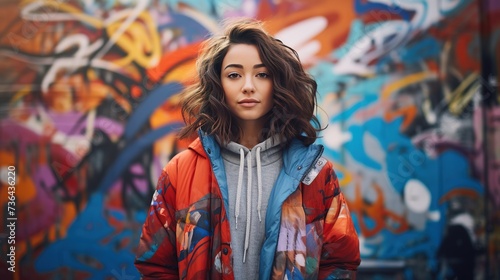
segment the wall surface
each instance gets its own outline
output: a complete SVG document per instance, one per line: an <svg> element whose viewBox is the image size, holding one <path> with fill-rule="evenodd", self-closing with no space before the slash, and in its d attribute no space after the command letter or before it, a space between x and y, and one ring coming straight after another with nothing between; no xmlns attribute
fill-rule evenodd
<svg viewBox="0 0 500 280"><path fill-rule="evenodd" d="M318 81L320 95L318 117L328 126L319 142L325 146L325 156L333 161L359 233L363 261L360 271L360 279L444 279L449 273L451 258L464 256L477 279L500 279L500 110L496 88L500 63L500 9L498 1L460 0L422 0L404 1L382 0L315 1L227 0L196 1L192 0L15 1L1 0L0 5L0 190L1 248L0 279L140 279L133 265L135 248L160 170L173 155L185 148L187 143L176 140L174 131L182 125L176 96L191 79L200 42L211 33L218 31L220 19L248 15L263 20L271 33L298 51L305 67Z"/></svg>

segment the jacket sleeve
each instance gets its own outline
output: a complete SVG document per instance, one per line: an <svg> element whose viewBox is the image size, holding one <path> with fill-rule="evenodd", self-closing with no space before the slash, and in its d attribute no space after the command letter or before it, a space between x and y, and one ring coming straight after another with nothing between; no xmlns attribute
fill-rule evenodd
<svg viewBox="0 0 500 280"><path fill-rule="evenodd" d="M175 193L175 189L171 182L166 167L159 178L155 192L153 196L147 216L142 229L142 233L140 238L135 261L135 265L141 275L142 279L179 279L178 271L176 247Z"/></svg>
<svg viewBox="0 0 500 280"><path fill-rule="evenodd" d="M324 240L320 263L319 279L355 279L357 267L359 266L360 262L359 240L351 218L349 210L345 199L340 190L338 179L330 163L325 171L328 172L325 188L333 195L325 218L324 227Z"/></svg>

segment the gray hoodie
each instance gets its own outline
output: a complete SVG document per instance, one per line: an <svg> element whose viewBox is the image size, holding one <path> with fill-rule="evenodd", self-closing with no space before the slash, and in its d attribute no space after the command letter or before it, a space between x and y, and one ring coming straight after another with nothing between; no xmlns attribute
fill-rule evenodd
<svg viewBox="0 0 500 280"><path fill-rule="evenodd" d="M233 253L233 263L234 275L240 279L258 279L260 250L265 239L265 216L270 194L282 166L282 150L279 137L265 139L250 150L244 146L237 143L231 142L225 146L221 146L221 151L227 178L229 202L229 217L231 232L231 245Z"/></svg>

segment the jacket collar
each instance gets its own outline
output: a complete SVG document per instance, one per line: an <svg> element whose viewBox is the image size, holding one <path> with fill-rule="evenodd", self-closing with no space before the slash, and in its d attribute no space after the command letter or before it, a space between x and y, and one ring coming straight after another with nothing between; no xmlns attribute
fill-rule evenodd
<svg viewBox="0 0 500 280"><path fill-rule="evenodd" d="M322 145L316 144L312 144L306 147L299 139L293 139L283 151L283 166L285 173L300 181L305 177L310 169L321 156L324 149ZM199 137L188 146L190 148L201 156L206 158L207 154L211 158L216 158L220 157L220 148L214 136L210 135L200 129L198 132Z"/></svg>
<svg viewBox="0 0 500 280"><path fill-rule="evenodd" d="M188 147L190 149L194 151L206 159L208 154L210 158L211 157L220 156L220 148L213 135L210 135L200 129L199 131L198 129L198 135L199 137L194 140Z"/></svg>
<svg viewBox="0 0 500 280"><path fill-rule="evenodd" d="M322 154L324 149L322 145L316 144L312 144L306 147L299 139L293 139L288 146L283 152L283 167L286 174L294 178L300 182L304 179L307 174L311 169Z"/></svg>

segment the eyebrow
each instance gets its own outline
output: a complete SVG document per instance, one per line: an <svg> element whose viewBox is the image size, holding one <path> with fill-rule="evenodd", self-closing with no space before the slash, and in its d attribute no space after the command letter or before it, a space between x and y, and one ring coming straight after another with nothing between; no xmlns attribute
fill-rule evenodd
<svg viewBox="0 0 500 280"><path fill-rule="evenodd" d="M228 64L225 68L224 66L224 70L231 67L239 68L243 69L243 66L240 64ZM253 70L254 69L265 67L265 65L263 64L257 64L253 66Z"/></svg>

